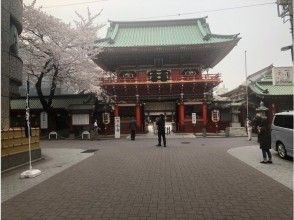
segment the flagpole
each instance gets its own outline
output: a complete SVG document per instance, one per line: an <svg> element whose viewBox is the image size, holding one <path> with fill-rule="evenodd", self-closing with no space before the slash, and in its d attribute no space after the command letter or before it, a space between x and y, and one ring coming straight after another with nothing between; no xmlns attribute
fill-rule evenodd
<svg viewBox="0 0 294 220"><path fill-rule="evenodd" d="M29 170L27 170L21 173L20 178L33 178L41 174L41 171L37 169L32 169L31 152L31 137L30 120L30 112L29 95L30 86L29 83L29 75L27 78L27 87L26 108L26 113L27 131L28 138L29 152Z"/></svg>
<svg viewBox="0 0 294 220"><path fill-rule="evenodd" d="M26 102L27 102L26 114L27 128L28 132L28 136L29 152L29 164L30 170L32 169L31 160L31 135L30 122L29 118L30 120L30 116L29 99L29 77L28 75L27 82L27 98Z"/></svg>

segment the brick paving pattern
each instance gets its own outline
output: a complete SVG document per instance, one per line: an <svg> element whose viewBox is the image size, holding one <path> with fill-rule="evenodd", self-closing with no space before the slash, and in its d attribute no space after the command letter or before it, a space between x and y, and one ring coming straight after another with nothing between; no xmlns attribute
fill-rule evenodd
<svg viewBox="0 0 294 220"><path fill-rule="evenodd" d="M226 152L230 147L249 146L245 138L200 138L196 139L189 139L190 144L182 144L183 139L168 140L168 148L155 148L155 140L139 140L132 142L127 140L115 141L88 141L71 143L63 142L55 142L63 147L67 146L81 148L81 144L87 149L96 147L100 149L94 155L7 201L2 203L2 219L27 219L31 220L36 219L134 219L222 219L293 219L293 191L230 155Z"/></svg>

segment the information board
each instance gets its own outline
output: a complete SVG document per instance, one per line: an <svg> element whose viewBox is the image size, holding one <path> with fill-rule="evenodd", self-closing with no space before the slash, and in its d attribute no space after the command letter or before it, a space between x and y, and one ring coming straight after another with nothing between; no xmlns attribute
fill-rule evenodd
<svg viewBox="0 0 294 220"><path fill-rule="evenodd" d="M115 126L115 138L120 138L120 117L116 117L114 118Z"/></svg>
<svg viewBox="0 0 294 220"><path fill-rule="evenodd" d="M197 118L196 113L192 113L192 124L196 124L197 120Z"/></svg>
<svg viewBox="0 0 294 220"><path fill-rule="evenodd" d="M272 71L273 85L293 85L293 68L291 67L273 67Z"/></svg>

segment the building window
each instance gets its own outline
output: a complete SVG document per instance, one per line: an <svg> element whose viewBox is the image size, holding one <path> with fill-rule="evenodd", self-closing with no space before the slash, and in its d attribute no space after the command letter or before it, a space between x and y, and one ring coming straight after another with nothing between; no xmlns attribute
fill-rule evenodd
<svg viewBox="0 0 294 220"><path fill-rule="evenodd" d="M18 34L16 26L13 24L11 24L10 27L10 39L11 41L9 51L10 49L10 53L12 53L16 55L18 55Z"/></svg>
<svg viewBox="0 0 294 220"><path fill-rule="evenodd" d="M72 117L72 125L89 125L89 114L73 114Z"/></svg>
<svg viewBox="0 0 294 220"><path fill-rule="evenodd" d="M274 120L274 125L280 127L291 129L293 129L293 115L277 115Z"/></svg>

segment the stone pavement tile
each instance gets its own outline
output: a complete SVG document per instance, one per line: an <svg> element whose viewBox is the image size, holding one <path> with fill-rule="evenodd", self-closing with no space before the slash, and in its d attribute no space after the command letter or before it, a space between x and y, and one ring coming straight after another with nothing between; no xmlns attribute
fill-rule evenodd
<svg viewBox="0 0 294 220"><path fill-rule="evenodd" d="M57 149L43 148L42 151L42 155L45 159L32 164L34 168L41 170L42 174L36 178L26 179L20 179L20 175L23 171L27 170L27 167L23 167L7 172L3 173L1 176L1 202L5 201L38 184L53 176L58 173L83 160L94 154L92 153L86 154L81 152L83 151L80 149L71 149L65 148L67 149L61 148Z"/></svg>
<svg viewBox="0 0 294 220"><path fill-rule="evenodd" d="M168 150L155 148L152 140L140 140L133 142L125 140L116 141L90 142L90 147L99 146L99 151L90 157L11 199L2 203L2 219L19 219L25 212L27 219L37 214L48 219L59 218L62 213L71 213L66 217L76 214L76 219L91 215L95 219L117 219L118 214L124 219L177 219L244 219L248 218L253 219L293 219L293 196L291 190L243 163L226 152L229 148L249 145L245 138L216 138L212 139L193 139L190 144L181 144L182 139L170 141ZM78 148L78 142L72 143L59 142ZM265 213L259 210L270 210Z"/></svg>

